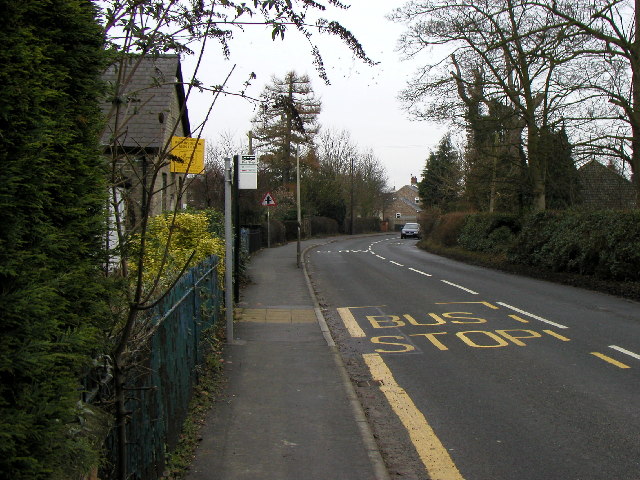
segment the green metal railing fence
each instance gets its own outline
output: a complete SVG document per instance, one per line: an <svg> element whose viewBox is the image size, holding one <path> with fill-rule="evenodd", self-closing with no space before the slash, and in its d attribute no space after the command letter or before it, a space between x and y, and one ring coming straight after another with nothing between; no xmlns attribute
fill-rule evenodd
<svg viewBox="0 0 640 480"><path fill-rule="evenodd" d="M202 363L206 350L202 340L202 333L222 318L222 287L219 283L217 273L218 257L213 256L187 272L153 311L147 321L154 321L155 329L148 341L148 346L141 355L141 367L132 371L126 387L130 393L127 405L130 415L127 427L127 472L132 480L155 480L163 473L166 455L175 448L188 410L188 406L197 377L197 366ZM115 457L115 438L111 438L109 445L114 452L112 465L118 461Z"/></svg>

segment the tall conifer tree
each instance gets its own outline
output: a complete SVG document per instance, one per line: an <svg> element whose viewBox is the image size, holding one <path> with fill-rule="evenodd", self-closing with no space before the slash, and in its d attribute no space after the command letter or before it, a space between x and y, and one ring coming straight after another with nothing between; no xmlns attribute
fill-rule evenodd
<svg viewBox="0 0 640 480"><path fill-rule="evenodd" d="M276 181L282 184L288 184L295 181L295 162L296 148L301 148L300 155L310 152L313 147L313 138L319 129L317 122L317 118L321 110L321 102L315 98L309 77L305 75L300 76L294 72L289 72L283 79L273 78L271 84L267 85L262 95L264 109L254 118L255 132L258 143L264 152L261 158ZM313 155L305 155L309 160Z"/></svg>

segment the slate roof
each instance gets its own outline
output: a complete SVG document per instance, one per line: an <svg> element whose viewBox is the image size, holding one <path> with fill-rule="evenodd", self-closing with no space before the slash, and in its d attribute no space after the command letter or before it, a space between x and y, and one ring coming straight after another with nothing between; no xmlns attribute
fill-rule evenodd
<svg viewBox="0 0 640 480"><path fill-rule="evenodd" d="M417 186L413 184L409 185L405 185L396 191L396 198L402 201L402 202L418 211L422 211L421 206L415 202L415 198L419 196L419 190ZM403 190L406 190L408 187L413 193L414 197L410 198L403 195Z"/></svg>
<svg viewBox="0 0 640 480"><path fill-rule="evenodd" d="M400 196L399 199L401 201L410 207L415 209L415 210L419 212L423 210L422 209L418 204L413 201L410 200L405 197Z"/></svg>
<svg viewBox="0 0 640 480"><path fill-rule="evenodd" d="M610 168L594 160L592 160L580 168L578 172L583 207L590 209L633 209L636 205L636 193L633 184L628 180Z"/></svg>
<svg viewBox="0 0 640 480"><path fill-rule="evenodd" d="M178 108L184 105L185 97L179 57L175 54L156 57L134 57L127 61L110 67L103 76L108 85L108 99L103 105L103 112L111 117L102 139L102 145L109 145L114 134L115 122L115 112L112 101L115 96L114 90L119 74L124 80L120 82L124 87L118 96L122 102L119 117L120 122L118 144L124 147L141 147L147 149L156 149L162 146L169 131L164 130L173 128L171 107L176 95ZM190 136L190 128L186 106L182 115L182 128L175 131L176 136Z"/></svg>

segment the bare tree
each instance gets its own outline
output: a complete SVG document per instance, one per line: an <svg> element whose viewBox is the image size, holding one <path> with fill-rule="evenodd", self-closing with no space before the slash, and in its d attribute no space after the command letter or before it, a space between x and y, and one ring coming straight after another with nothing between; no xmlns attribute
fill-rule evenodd
<svg viewBox="0 0 640 480"><path fill-rule="evenodd" d="M346 130L326 130L321 133L318 143L318 166L307 175L309 201L322 214L336 219L339 223L343 223L345 218L366 217L376 216L384 202L382 197L387 181L387 175L384 167L371 151L361 152Z"/></svg>
<svg viewBox="0 0 640 480"><path fill-rule="evenodd" d="M577 51L576 54L591 58L591 67L587 73L589 79L587 88L608 100L611 108L608 115L593 120L608 120L606 136L608 140L603 146L607 153L613 153L624 161L629 163L632 173L632 180L640 201L640 42L640 0L592 0L588 2L556 1L539 0L533 3L549 12L553 15L550 25L562 28L566 26L574 28L590 39L596 41L587 48Z"/></svg>
<svg viewBox="0 0 640 480"><path fill-rule="evenodd" d="M551 13L526 0L493 0L467 1L414 0L396 11L392 18L407 24L408 29L401 39L401 49L407 56L414 57L437 46L444 54L426 65L410 83L402 95L408 110L419 118L463 120L467 112L463 94L476 86L476 72L482 72L482 96L480 108L487 111L491 102L512 111L515 132L522 131L516 139L512 134L510 140L523 144L530 178L534 210L544 210L546 205L547 156L541 154L540 131L559 126L566 122L567 112L577 100L563 83L575 57L575 44L584 41L571 25L557 25L549 28Z"/></svg>

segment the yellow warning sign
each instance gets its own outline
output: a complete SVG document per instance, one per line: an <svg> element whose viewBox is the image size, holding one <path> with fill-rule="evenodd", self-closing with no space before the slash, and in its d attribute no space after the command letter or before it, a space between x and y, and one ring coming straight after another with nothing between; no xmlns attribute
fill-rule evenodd
<svg viewBox="0 0 640 480"><path fill-rule="evenodd" d="M178 137L174 136L171 140L171 148L170 153L171 157L170 172L175 173L202 174L204 170L204 152L205 140L201 139L186 137Z"/></svg>

